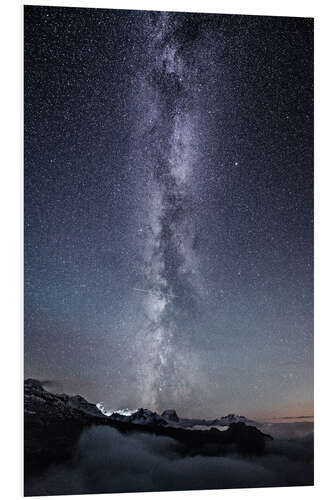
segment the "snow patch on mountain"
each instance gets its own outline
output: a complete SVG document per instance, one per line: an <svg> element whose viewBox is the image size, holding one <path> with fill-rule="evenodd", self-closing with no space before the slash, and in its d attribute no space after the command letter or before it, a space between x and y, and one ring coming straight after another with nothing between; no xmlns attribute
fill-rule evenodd
<svg viewBox="0 0 333 500"><path fill-rule="evenodd" d="M118 415L127 417L130 416L138 410L136 409L129 409L129 408L113 410L114 409L106 409L103 402L96 403L96 407L106 416Z"/></svg>

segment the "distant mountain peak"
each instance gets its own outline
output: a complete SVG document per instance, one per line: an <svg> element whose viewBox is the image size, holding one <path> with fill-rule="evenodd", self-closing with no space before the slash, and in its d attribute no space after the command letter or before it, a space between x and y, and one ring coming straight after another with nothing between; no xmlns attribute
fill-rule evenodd
<svg viewBox="0 0 333 500"><path fill-rule="evenodd" d="M162 412L161 417L167 420L174 422L179 422L179 418L175 410L173 409L168 409Z"/></svg>
<svg viewBox="0 0 333 500"><path fill-rule="evenodd" d="M238 415L233 413L228 414L228 415L220 417L219 421L221 425L229 425L232 423L237 423L256 424L256 422L242 415Z"/></svg>

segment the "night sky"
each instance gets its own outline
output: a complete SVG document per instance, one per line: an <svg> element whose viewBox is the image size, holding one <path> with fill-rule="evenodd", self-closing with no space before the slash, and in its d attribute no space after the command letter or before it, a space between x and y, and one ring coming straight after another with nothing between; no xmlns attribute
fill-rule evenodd
<svg viewBox="0 0 333 500"><path fill-rule="evenodd" d="M50 390L81 394L92 402L102 401L109 409L147 407L158 411L174 407L181 416L214 417L233 412L259 418L313 414L313 19L222 15L25 6L25 376L49 381Z"/></svg>

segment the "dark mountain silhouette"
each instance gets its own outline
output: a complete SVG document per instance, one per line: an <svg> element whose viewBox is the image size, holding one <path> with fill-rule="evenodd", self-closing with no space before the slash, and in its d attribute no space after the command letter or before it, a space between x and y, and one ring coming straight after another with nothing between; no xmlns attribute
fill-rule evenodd
<svg viewBox="0 0 333 500"><path fill-rule="evenodd" d="M213 428L206 430L199 430L168 425L180 420L174 410L166 410L161 416L154 412L142 408L127 416L115 413L111 416L105 416L95 405L90 403L80 396L71 396L64 394L54 394L46 390L38 380L26 379L24 385L25 466L27 471L32 474L54 463L60 463L69 459L73 456L76 444L83 430L90 426L99 425L112 426L122 433L148 433L173 438L178 453L183 456L204 455L217 456L222 455L232 448L243 454L258 455L264 453L266 442L272 439L269 435L263 433L255 427L242 422L231 423L228 429L223 431Z"/></svg>

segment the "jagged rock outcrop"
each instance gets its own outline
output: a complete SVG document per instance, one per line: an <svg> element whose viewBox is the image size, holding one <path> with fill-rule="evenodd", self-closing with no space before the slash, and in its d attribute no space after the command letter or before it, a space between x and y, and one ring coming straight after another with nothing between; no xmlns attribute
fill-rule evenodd
<svg viewBox="0 0 333 500"><path fill-rule="evenodd" d="M161 417L168 421L175 422L179 422L179 418L175 410L173 409L169 409L162 412Z"/></svg>
<svg viewBox="0 0 333 500"><path fill-rule="evenodd" d="M158 425L156 426L163 425L161 426L167 425L167 424L166 420L156 413L146 409L140 408L134 413L130 416L130 422L131 422L135 424L152 425Z"/></svg>

